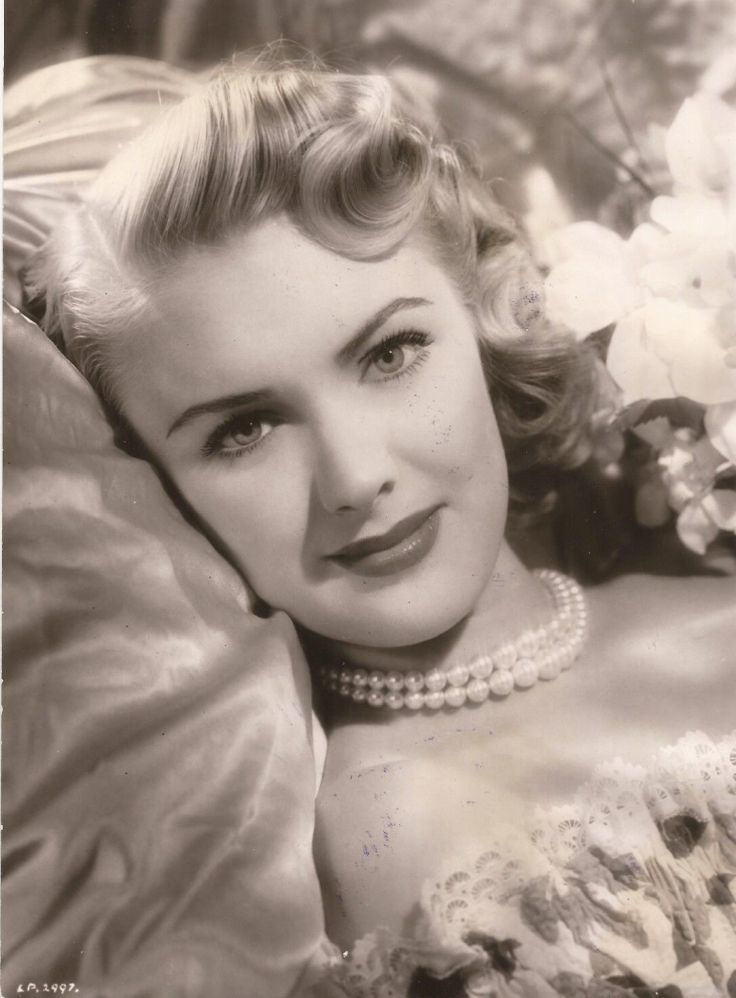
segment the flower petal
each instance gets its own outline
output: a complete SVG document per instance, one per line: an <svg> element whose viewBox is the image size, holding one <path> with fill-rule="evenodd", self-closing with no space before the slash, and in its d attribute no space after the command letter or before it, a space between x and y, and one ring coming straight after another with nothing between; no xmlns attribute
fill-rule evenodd
<svg viewBox="0 0 736 998"><path fill-rule="evenodd" d="M704 509L701 503L691 502L680 513L677 520L677 533L684 545L698 554L704 554L707 546L717 535L719 529Z"/></svg>
<svg viewBox="0 0 736 998"><path fill-rule="evenodd" d="M710 406L706 409L705 418L705 428L711 442L716 449L736 466L736 402Z"/></svg>
<svg viewBox="0 0 736 998"><path fill-rule="evenodd" d="M729 489L714 489L702 499L703 508L719 528L727 531L736 532L736 492Z"/></svg>
<svg viewBox="0 0 736 998"><path fill-rule="evenodd" d="M583 221L566 226L550 234L545 241L546 256L553 266L579 257L584 259L594 257L602 265L608 264L614 267L620 267L623 263L625 255L625 242L617 233L595 222Z"/></svg>
<svg viewBox="0 0 736 998"><path fill-rule="evenodd" d="M545 281L544 289L547 316L552 322L562 324L581 337L603 328L625 315L637 303L634 291L623 269L602 266L593 259L576 258L555 266Z"/></svg>
<svg viewBox="0 0 736 998"><path fill-rule="evenodd" d="M695 235L704 238L726 236L727 218L723 202L717 196L705 196L688 192L675 197L663 196L656 197L652 202L650 209L650 216L652 220L672 233L682 233Z"/></svg>
<svg viewBox="0 0 736 998"><path fill-rule="evenodd" d="M736 114L725 102L710 94L702 92L684 101L666 135L665 146L668 165L677 184L685 188L703 192L718 192L724 188L726 165L717 139L721 136L736 132Z"/></svg>
<svg viewBox="0 0 736 998"><path fill-rule="evenodd" d="M645 323L645 308L639 308L617 324L610 343L607 358L607 368L622 391L623 406L645 399L659 399L677 397L670 378L669 369L647 343Z"/></svg>
<svg viewBox="0 0 736 998"><path fill-rule="evenodd" d="M626 243L615 233L594 222L580 222L557 231L545 241L545 257L554 264L545 282L546 314L552 321L565 325L581 337L608 325L623 316L641 301L641 293L627 257Z"/></svg>
<svg viewBox="0 0 736 998"><path fill-rule="evenodd" d="M718 310L693 307L684 303L658 298L650 300L644 308L645 349L656 355L665 367L673 395L685 397L706 405L736 400L736 370L727 366L724 347L720 341L721 331Z"/></svg>

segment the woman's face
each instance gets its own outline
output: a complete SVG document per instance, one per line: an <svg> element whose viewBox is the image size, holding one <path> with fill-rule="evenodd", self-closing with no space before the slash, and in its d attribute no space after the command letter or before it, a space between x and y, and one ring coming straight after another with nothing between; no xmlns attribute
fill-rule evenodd
<svg viewBox="0 0 736 998"><path fill-rule="evenodd" d="M219 247L197 250L179 264L157 292L155 326L132 342L130 364L123 364L121 383L125 413L194 509L222 541L233 560L262 599L313 632L342 642L373 647L401 647L438 636L470 613L490 579L503 534L508 498L504 455L482 371L472 319L449 278L420 246L409 241L389 257L360 263L328 251L299 233L287 220L277 218Z"/></svg>

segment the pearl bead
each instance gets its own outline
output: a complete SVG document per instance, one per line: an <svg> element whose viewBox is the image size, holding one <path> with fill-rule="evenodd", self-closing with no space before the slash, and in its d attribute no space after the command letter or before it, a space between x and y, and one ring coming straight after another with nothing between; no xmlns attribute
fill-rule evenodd
<svg viewBox="0 0 736 998"><path fill-rule="evenodd" d="M337 663L337 667L326 665L320 669L320 677L325 687L345 698L379 708L419 710L424 707L435 710L445 706L456 708L468 702L481 703L492 693L499 697L507 696L513 689L530 687L539 679L553 679L577 659L586 637L587 617L584 595L577 583L552 570L543 570L535 573L545 586L555 615L549 622L522 632L515 641L504 643L489 654L476 654L468 663L456 662L446 672L435 667L424 674L416 670L403 674L395 670L385 673L381 670L352 669L346 661Z"/></svg>
<svg viewBox="0 0 736 998"><path fill-rule="evenodd" d="M490 690L495 696L506 696L511 692L514 686L514 681L512 673L505 669L497 669L492 674L488 681Z"/></svg>
<svg viewBox="0 0 736 998"><path fill-rule="evenodd" d="M431 691L425 694L425 705L431 709L438 709L445 705L445 698L444 693L440 690L434 690L436 691Z"/></svg>
<svg viewBox="0 0 736 998"><path fill-rule="evenodd" d="M576 657L575 651L572 649L567 649L560 654L562 671L570 668L574 662Z"/></svg>
<svg viewBox="0 0 736 998"><path fill-rule="evenodd" d="M390 690L384 696L384 703L390 708L396 710L404 706L404 698L402 694L396 691Z"/></svg>
<svg viewBox="0 0 736 998"><path fill-rule="evenodd" d="M455 687L462 687L468 682L469 676L469 670L466 665L458 663L452 666L447 672L447 679L450 684Z"/></svg>
<svg viewBox="0 0 736 998"><path fill-rule="evenodd" d="M539 633L539 637L537 647L536 656L542 658L551 646L551 634L547 628L542 628Z"/></svg>
<svg viewBox="0 0 736 998"><path fill-rule="evenodd" d="M515 664L512 671L515 685L521 688L528 688L534 685L538 678L538 670L536 664L529 658L519 658Z"/></svg>
<svg viewBox="0 0 736 998"><path fill-rule="evenodd" d="M422 692L416 691L411 691L404 695L404 702L407 707L412 710L417 710L423 707L425 702L425 696Z"/></svg>
<svg viewBox="0 0 736 998"><path fill-rule="evenodd" d="M469 666L470 674L477 679L487 679L493 670L493 661L489 655L481 655L473 659Z"/></svg>
<svg viewBox="0 0 736 998"><path fill-rule="evenodd" d="M493 661L496 669L508 670L512 667L517 657L516 649L513 645L508 643L499 647L493 654Z"/></svg>
<svg viewBox="0 0 736 998"><path fill-rule="evenodd" d="M561 671L561 667L557 658L553 655L549 655L542 659L538 666L538 673L540 678L544 680L549 680L557 678Z"/></svg>
<svg viewBox="0 0 736 998"><path fill-rule="evenodd" d="M444 692L444 697L447 705L456 708L461 706L465 703L467 696L466 689L462 686L449 686Z"/></svg>
<svg viewBox="0 0 736 998"><path fill-rule="evenodd" d="M538 631L534 630L526 633L520 636L516 643L517 652L520 658L529 658L535 654L539 646L539 636Z"/></svg>
<svg viewBox="0 0 736 998"><path fill-rule="evenodd" d="M487 699L490 687L488 681L482 678L475 678L469 682L466 688L467 692L467 696L472 702L479 703Z"/></svg>
<svg viewBox="0 0 736 998"><path fill-rule="evenodd" d="M447 677L442 671L436 668L432 668L424 677L425 686L429 691L434 692L443 690L447 683Z"/></svg>
<svg viewBox="0 0 736 998"><path fill-rule="evenodd" d="M425 682L424 677L419 671L410 671L404 678L404 682L406 689L412 692L422 691Z"/></svg>

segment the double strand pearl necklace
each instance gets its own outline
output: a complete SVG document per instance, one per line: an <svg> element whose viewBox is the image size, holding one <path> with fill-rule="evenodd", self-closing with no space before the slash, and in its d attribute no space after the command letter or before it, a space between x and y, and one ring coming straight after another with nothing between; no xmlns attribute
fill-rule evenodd
<svg viewBox="0 0 736 998"><path fill-rule="evenodd" d="M446 670L434 668L425 673L372 670L352 667L343 661L337 666L324 666L321 671L322 684L329 690L356 703L378 708L418 710L422 708L437 709L444 707L459 708L468 702L481 703L490 697L506 697L515 688L530 688L540 679L551 680L570 667L579 655L585 639L587 614L583 591L575 581L556 571L544 569L533 573L544 584L551 598L555 613L553 619L543 625L526 631L515 640L504 643L488 653L479 654L466 663L456 663Z"/></svg>

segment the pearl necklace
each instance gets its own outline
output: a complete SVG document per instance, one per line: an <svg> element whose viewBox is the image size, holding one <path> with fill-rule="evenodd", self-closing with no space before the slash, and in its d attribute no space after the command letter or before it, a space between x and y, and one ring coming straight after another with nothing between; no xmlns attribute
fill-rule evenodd
<svg viewBox="0 0 736 998"><path fill-rule="evenodd" d="M434 668L425 673L372 670L352 667L342 661L338 667L323 666L320 679L327 689L355 702L377 708L385 706L393 710L449 707L458 708L469 702L481 703L491 696L503 698L515 688L532 687L540 679L551 680L570 667L579 655L585 639L587 612L582 588L573 580L556 571L545 569L533 572L547 588L556 614L547 624L526 631L514 641L502 644L489 653L479 654L466 664L455 664L445 671Z"/></svg>

